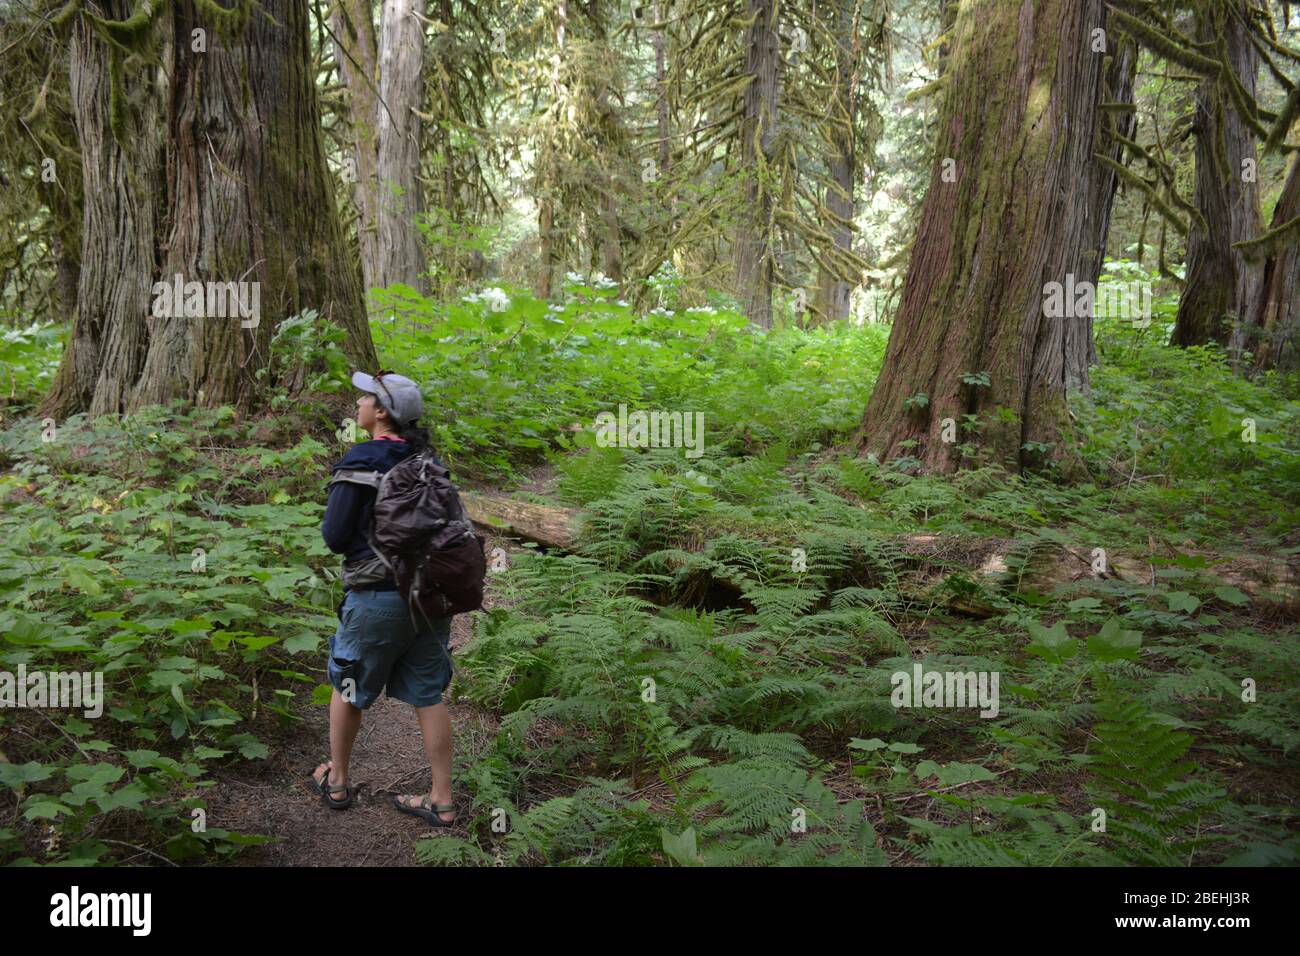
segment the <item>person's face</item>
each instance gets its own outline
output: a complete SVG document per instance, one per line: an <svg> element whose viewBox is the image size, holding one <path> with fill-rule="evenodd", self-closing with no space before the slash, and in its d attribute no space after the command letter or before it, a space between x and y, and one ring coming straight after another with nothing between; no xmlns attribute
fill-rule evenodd
<svg viewBox="0 0 1300 956"><path fill-rule="evenodd" d="M368 393L362 395L356 402L356 420L358 427L370 434L374 434L377 422L383 422L385 427L389 427L389 412L380 405L374 395Z"/></svg>

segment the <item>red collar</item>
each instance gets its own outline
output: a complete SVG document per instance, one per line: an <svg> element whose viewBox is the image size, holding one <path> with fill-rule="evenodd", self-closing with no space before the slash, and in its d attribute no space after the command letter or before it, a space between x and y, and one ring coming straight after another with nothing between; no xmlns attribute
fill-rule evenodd
<svg viewBox="0 0 1300 956"><path fill-rule="evenodd" d="M407 440L387 433L371 440L387 440L405 442Z"/></svg>

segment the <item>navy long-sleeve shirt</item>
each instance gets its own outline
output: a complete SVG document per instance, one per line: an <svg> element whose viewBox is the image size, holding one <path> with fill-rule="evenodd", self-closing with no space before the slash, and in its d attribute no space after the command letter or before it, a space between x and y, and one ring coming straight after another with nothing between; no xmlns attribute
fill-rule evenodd
<svg viewBox="0 0 1300 956"><path fill-rule="evenodd" d="M347 562L375 557L368 543L368 534L373 518L373 508L376 491L372 488L340 481L330 488L321 528L323 538L329 550L343 555ZM408 442L383 439L366 441L353 446L332 468L332 474L342 469L385 472L413 453L414 449ZM376 590L396 590L396 582L391 577L369 586Z"/></svg>

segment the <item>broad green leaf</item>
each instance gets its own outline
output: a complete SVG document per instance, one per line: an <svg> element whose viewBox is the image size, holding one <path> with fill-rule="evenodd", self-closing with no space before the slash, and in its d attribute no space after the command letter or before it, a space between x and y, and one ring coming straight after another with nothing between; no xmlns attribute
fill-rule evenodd
<svg viewBox="0 0 1300 956"><path fill-rule="evenodd" d="M322 641L321 635L305 631L285 640L283 646L287 653L314 652L319 648Z"/></svg>
<svg viewBox="0 0 1300 956"><path fill-rule="evenodd" d="M680 865L687 866L703 866L703 861L698 852L696 833L693 827L689 827L679 835L674 835L665 827L661 827L661 841L663 850L669 857Z"/></svg>
<svg viewBox="0 0 1300 956"><path fill-rule="evenodd" d="M36 761L32 761L19 765L6 762L0 763L0 782L12 789L17 789L29 783L39 782L50 778L55 772L56 768L52 765L42 764Z"/></svg>
<svg viewBox="0 0 1300 956"><path fill-rule="evenodd" d="M71 813L72 809L57 800L47 797L35 798L27 803L23 818L29 821L39 819L55 819L61 814Z"/></svg>
<svg viewBox="0 0 1300 956"><path fill-rule="evenodd" d="M1138 657L1142 642L1142 632L1122 629L1118 618L1111 618L1106 622L1098 633L1088 639L1087 648L1090 656L1099 661L1105 662L1123 659L1133 660Z"/></svg>
<svg viewBox="0 0 1300 956"><path fill-rule="evenodd" d="M1079 643L1067 633L1065 622L1059 620L1050 628L1045 628L1036 622L1029 622L1028 631L1033 639L1026 649L1029 653L1034 654L1051 663L1060 663L1076 655Z"/></svg>
<svg viewBox="0 0 1300 956"><path fill-rule="evenodd" d="M859 738L852 738L849 745L850 749L855 749L870 752L886 748L886 742L879 738L872 738L868 740L864 740Z"/></svg>
<svg viewBox="0 0 1300 956"><path fill-rule="evenodd" d="M1214 588L1214 594L1227 603L1239 606L1248 602L1248 597L1240 590L1236 586L1225 585Z"/></svg>

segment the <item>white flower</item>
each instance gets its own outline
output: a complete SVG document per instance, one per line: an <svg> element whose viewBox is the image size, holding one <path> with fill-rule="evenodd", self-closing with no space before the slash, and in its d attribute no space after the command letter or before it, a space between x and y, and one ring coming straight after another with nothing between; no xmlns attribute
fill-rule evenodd
<svg viewBox="0 0 1300 956"><path fill-rule="evenodd" d="M482 298L488 305L491 310L495 312L505 311L510 305L511 301L507 293L498 287L493 287L484 290L482 294Z"/></svg>

